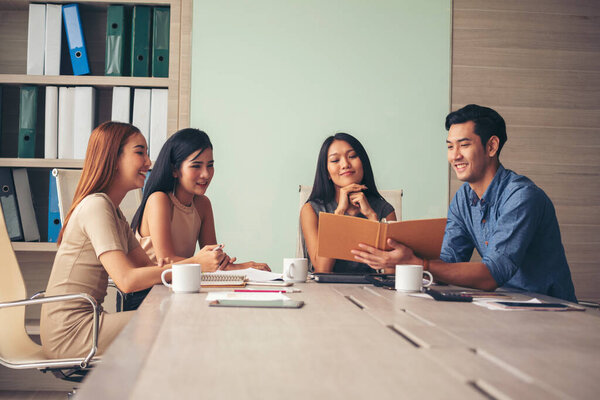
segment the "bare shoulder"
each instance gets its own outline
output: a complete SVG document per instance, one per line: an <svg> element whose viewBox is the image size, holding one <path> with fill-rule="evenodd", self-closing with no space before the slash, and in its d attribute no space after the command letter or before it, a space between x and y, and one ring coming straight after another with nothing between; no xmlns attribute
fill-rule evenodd
<svg viewBox="0 0 600 400"><path fill-rule="evenodd" d="M302 207L300 212L300 216L301 218L305 218L316 217L316 214L313 208L310 203L306 202Z"/></svg>
<svg viewBox="0 0 600 400"><path fill-rule="evenodd" d="M200 216L204 215L208 212L212 212L212 208L210 200L207 196L204 195L194 196L194 205L196 209Z"/></svg>
<svg viewBox="0 0 600 400"><path fill-rule="evenodd" d="M171 200L167 194L161 191L156 191L149 196L145 207L149 207L155 210L160 209L166 208L171 209Z"/></svg>

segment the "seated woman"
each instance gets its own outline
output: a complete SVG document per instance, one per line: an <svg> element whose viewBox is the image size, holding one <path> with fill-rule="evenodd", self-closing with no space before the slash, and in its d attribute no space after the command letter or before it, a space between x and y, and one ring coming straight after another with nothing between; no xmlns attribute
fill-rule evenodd
<svg viewBox="0 0 600 400"><path fill-rule="evenodd" d="M132 220L131 226L144 250L153 261L178 261L194 254L197 242L200 246L216 244L215 223L210 200L205 194L214 174L213 148L208 135L199 129L188 128L176 132L165 142L159 154L146 184L141 204ZM208 271L252 268L270 270L267 264L251 262L234 264L235 258L231 259L226 255L221 265L209 262L202 263L202 271ZM137 293L132 296L127 296L126 309L136 308L146 293Z"/></svg>
<svg viewBox="0 0 600 400"><path fill-rule="evenodd" d="M384 218L389 221L396 221L396 215L392 206L384 200L377 190L369 158L362 144L354 137L345 133L338 133L327 138L322 145L317 162L317 168L313 188L307 202L302 208L300 214L300 220L305 246L305 255L310 257L314 272L321 273L339 272L344 273L363 273L375 272L370 266L357 262L321 257L317 256L318 214L322 212L354 216L378 221ZM389 273L393 272L393 267L384 272Z"/></svg>
<svg viewBox="0 0 600 400"><path fill-rule="evenodd" d="M160 284L163 268L153 264L140 246L118 206L128 191L142 187L151 164L147 154L146 140L136 127L129 124L114 122L105 122L91 132L81 178L76 189L72 205L66 217L58 239L59 244L45 296L79 293L87 293L101 305L106 294L109 275L123 292L131 292ZM48 357L59 358L83 357L88 354L92 346L93 308L86 300L77 300L44 304L42 308L40 331L43 351ZM104 351L132 316L131 311L111 314L102 311L99 317L98 355ZM196 264L207 257L218 264L225 256L221 251L213 251L211 247L200 250L198 255L182 261Z"/></svg>

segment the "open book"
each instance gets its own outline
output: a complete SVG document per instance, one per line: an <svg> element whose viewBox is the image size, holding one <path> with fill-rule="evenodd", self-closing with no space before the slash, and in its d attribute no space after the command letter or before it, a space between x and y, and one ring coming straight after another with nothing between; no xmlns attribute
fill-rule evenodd
<svg viewBox="0 0 600 400"><path fill-rule="evenodd" d="M379 222L351 216L339 215L321 212L319 216L317 256L356 261L350 250L359 249L357 244L362 243L381 249L389 250L393 249L387 245L387 239L391 238L411 248L417 256L429 259L439 259L446 223L446 218L418 220L412 220L393 222Z"/></svg>

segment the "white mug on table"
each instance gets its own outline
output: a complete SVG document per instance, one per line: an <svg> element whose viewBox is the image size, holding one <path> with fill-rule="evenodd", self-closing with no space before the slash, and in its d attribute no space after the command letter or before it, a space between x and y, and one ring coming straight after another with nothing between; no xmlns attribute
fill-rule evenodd
<svg viewBox="0 0 600 400"><path fill-rule="evenodd" d="M162 272L161 279L164 285L171 288L174 293L195 293L200 291L201 283L201 264L172 264L172 267ZM164 276L168 273L172 274L171 284L167 283Z"/></svg>
<svg viewBox="0 0 600 400"><path fill-rule="evenodd" d="M308 259L304 258L284 258L283 263L283 280L289 282L305 282L307 278L308 274Z"/></svg>
<svg viewBox="0 0 600 400"><path fill-rule="evenodd" d="M434 281L431 273L427 271L423 271L423 265L396 265L395 276L395 290L402 292L420 292L423 286L428 287ZM424 274L428 275L429 280L423 285L423 276Z"/></svg>

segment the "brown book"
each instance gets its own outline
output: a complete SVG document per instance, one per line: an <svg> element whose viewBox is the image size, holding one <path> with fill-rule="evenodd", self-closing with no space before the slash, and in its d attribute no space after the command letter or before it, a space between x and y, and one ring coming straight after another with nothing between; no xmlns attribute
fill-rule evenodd
<svg viewBox="0 0 600 400"><path fill-rule="evenodd" d="M356 261L350 250L359 249L357 244L362 243L381 249L390 250L393 249L386 244L389 237L411 248L417 256L429 259L439 259L447 218L402 221L394 222L379 222L351 216L339 215L321 212L319 216L318 235L318 245L317 252L318 256L352 261Z"/></svg>

